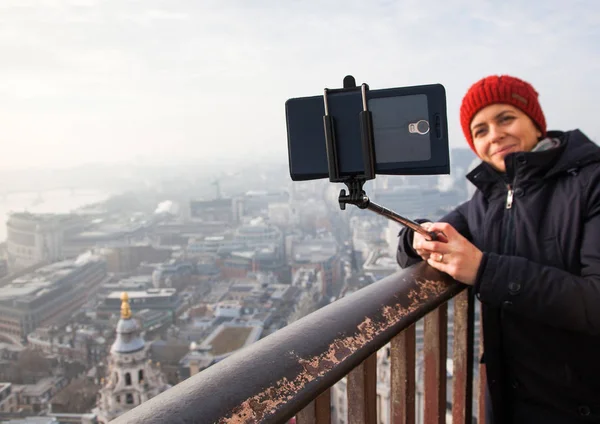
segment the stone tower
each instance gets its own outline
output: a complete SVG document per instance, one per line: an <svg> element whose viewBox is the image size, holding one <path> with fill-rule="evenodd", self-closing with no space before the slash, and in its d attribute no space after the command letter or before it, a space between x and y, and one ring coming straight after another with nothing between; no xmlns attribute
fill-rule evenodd
<svg viewBox="0 0 600 424"><path fill-rule="evenodd" d="M127 293L124 292L121 297L122 302L121 311L121 316L116 329L116 338L111 348L108 360L107 373L104 385L100 391L97 408L93 412L97 415L99 424L105 424L131 409L162 392L170 387L166 382L163 375L158 368L154 367L149 359L148 348L140 334L140 328L136 320L132 316Z"/></svg>

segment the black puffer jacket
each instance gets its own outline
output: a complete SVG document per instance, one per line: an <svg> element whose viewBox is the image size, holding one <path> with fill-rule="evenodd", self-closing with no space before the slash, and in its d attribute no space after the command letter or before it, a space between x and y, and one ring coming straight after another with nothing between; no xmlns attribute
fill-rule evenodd
<svg viewBox="0 0 600 424"><path fill-rule="evenodd" d="M471 199L440 220L450 223L484 253L474 289L481 302L484 331L484 356L494 415L494 424L511 423L600 423L600 148L578 130L569 132L550 132L549 136L561 140L559 147L545 151L512 153L506 157L507 173L503 177L484 162L466 176L478 189ZM401 230L397 260L403 268L420 260L412 248L412 231ZM506 181L510 182L513 204L508 200L509 186Z"/></svg>

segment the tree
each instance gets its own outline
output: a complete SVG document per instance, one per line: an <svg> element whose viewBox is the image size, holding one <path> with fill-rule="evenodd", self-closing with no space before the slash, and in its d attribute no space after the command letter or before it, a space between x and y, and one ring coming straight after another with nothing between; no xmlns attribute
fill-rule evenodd
<svg viewBox="0 0 600 424"><path fill-rule="evenodd" d="M14 383L21 384L26 384L33 383L39 379L44 377L51 376L52 374L53 365L51 360L45 357L38 351L31 349L26 349L21 352L15 365L17 381Z"/></svg>
<svg viewBox="0 0 600 424"><path fill-rule="evenodd" d="M73 381L52 399L52 411L56 413L75 413L79 414L88 412L95 406L96 402L97 394L101 387L96 385L82 377Z"/></svg>

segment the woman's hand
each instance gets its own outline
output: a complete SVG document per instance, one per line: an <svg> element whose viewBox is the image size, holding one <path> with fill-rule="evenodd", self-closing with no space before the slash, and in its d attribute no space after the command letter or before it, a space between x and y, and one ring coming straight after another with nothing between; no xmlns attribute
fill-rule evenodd
<svg viewBox="0 0 600 424"><path fill-rule="evenodd" d="M456 280L469 285L473 285L475 281L483 255L481 251L460 234L451 224L438 222L440 223L430 223L422 224L428 231L432 231L437 234L442 233L438 241L428 241L422 236L416 233L414 236L413 247L417 253L433 267L448 274Z"/></svg>
<svg viewBox="0 0 600 424"><path fill-rule="evenodd" d="M427 239L422 235L420 233L414 232L413 236L413 240L412 247L421 258L426 261L430 258L430 251L421 248L422 242L427 241ZM432 222L425 222L419 225L423 226L422 227L428 231L431 231ZM447 242L447 239L444 234L438 232L437 235L438 241L443 242Z"/></svg>

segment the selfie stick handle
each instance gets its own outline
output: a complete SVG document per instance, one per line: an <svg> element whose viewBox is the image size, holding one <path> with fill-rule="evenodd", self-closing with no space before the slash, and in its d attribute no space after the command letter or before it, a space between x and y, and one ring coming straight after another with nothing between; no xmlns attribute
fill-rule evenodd
<svg viewBox="0 0 600 424"><path fill-rule="evenodd" d="M342 210L344 210L346 204L352 204L362 209L368 209L382 216L405 226L422 235L432 241L437 239L436 233L428 231L416 222L404 217L389 209L376 203L372 202L362 189L362 183L359 181L347 181L350 190L350 194L346 194L346 190L342 188L338 201Z"/></svg>
<svg viewBox="0 0 600 424"><path fill-rule="evenodd" d="M370 210L391 220L401 224L407 227L429 239L429 241L433 241L437 240L437 234L433 232L428 231L419 224L418 223L400 215L385 207L373 202L371 202L368 196L364 194L362 201L363 204L367 204L365 208Z"/></svg>
<svg viewBox="0 0 600 424"><path fill-rule="evenodd" d="M325 114L323 118L328 162L329 178L331 182L344 182L349 190L348 195L343 188L338 199L341 209L344 210L347 203L353 204L362 209L368 209L382 216L399 223L432 240L437 240L436 233L428 231L417 223L371 201L364 191L363 186L366 181L375 178L375 159L372 117L367 104L367 95L368 85L363 83L360 88L356 87L355 79L349 75L344 78L342 89L334 90L324 89L324 110ZM338 156L334 122L333 118L329 113L328 92L351 91L357 91L361 90L363 110L359 114L361 130L362 149L364 166L363 174L346 177L339 176Z"/></svg>

